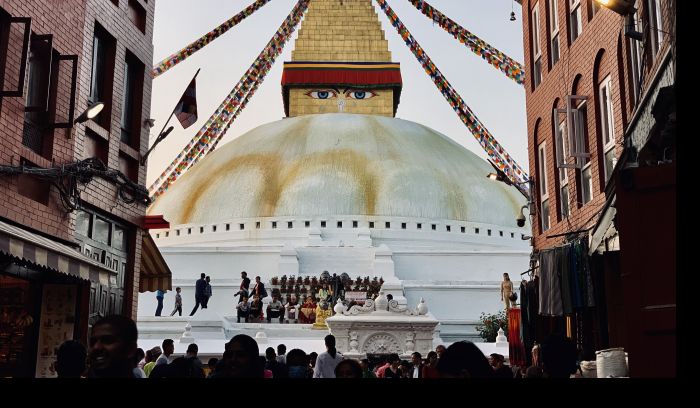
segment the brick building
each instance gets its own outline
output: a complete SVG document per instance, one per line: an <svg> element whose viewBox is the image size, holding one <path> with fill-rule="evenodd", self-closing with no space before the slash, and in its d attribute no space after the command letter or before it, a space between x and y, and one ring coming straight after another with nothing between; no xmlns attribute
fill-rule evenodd
<svg viewBox="0 0 700 408"><path fill-rule="evenodd" d="M134 191L146 181L146 168L138 163L148 147L151 90L152 42L155 1L141 0L0 0L0 82L3 86L0 101L0 248L0 308L5 317L0 334L0 376L54 376L50 369L55 349L64 340L74 338L86 344L90 326L103 315L113 314L135 315L139 290L169 289L168 270L143 227L147 201ZM96 163L85 159L99 159L92 169L120 171L123 177L86 176L85 167L64 167L77 163ZM100 101L105 107L94 119L74 125L74 118ZM61 177L36 177L42 169L52 169ZM53 319L60 308L66 319ZM24 325L9 324L21 317Z"/></svg>
<svg viewBox="0 0 700 408"><path fill-rule="evenodd" d="M534 179L531 208L534 254L539 260L538 278L542 278L544 265L564 283L573 268L557 257L555 251L566 254L567 247L585 251L593 293L589 302L584 301L576 308L575 291L560 283L562 304L539 310L542 318L538 336L559 332L577 340L589 359L595 358L591 351L612 347L624 347L629 354L630 373L634 376L675 376L675 291L675 260L663 255L675 250L675 121L675 0L610 1L611 4L634 3L621 13L601 6L594 0L520 0L523 10L525 62L528 67L526 89L530 173ZM658 280L660 268L668 271L661 284L649 285L652 279ZM656 195L661 184L664 197ZM642 328L641 321L654 321ZM651 307L656 311L652 316L647 312ZM631 175L641 170L644 176Z"/></svg>

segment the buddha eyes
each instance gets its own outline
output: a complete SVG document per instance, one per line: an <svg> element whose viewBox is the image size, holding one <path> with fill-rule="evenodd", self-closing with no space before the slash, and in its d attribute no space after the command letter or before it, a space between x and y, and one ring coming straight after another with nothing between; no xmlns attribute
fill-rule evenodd
<svg viewBox="0 0 700 408"><path fill-rule="evenodd" d="M370 91L351 90L346 92L346 97L359 100L369 99L377 95L374 92Z"/></svg>
<svg viewBox="0 0 700 408"><path fill-rule="evenodd" d="M336 98L338 95L337 91L326 89L319 90L314 90L306 93L306 95L315 99L323 100ZM369 99L373 97L377 96L377 94L371 91L355 90L349 90L344 92L344 96L351 99L362 100Z"/></svg>
<svg viewBox="0 0 700 408"><path fill-rule="evenodd" d="M338 95L335 91L331 90L315 90L307 93L306 95L311 97L315 99L323 99L321 100L327 99L334 98Z"/></svg>

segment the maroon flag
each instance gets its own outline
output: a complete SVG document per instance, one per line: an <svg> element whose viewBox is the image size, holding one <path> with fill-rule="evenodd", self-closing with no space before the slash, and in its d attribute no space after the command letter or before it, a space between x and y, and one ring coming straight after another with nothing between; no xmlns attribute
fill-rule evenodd
<svg viewBox="0 0 700 408"><path fill-rule="evenodd" d="M175 109L175 115L180 122L183 128L186 129L195 123L198 118L197 111L196 88L196 74L185 91Z"/></svg>

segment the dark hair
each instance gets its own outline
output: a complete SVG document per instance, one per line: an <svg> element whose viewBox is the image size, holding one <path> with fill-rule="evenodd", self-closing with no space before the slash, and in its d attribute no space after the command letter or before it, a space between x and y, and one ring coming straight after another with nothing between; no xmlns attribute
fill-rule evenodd
<svg viewBox="0 0 700 408"><path fill-rule="evenodd" d="M388 300L393 300L393 295L389 294L386 295L388 296L386 296Z"/></svg>
<svg viewBox="0 0 700 408"><path fill-rule="evenodd" d="M337 378L340 370L343 366L349 366L351 373L351 377L344 377L347 378L363 378L363 372L360 364L356 360L352 359L344 359L337 364L334 371Z"/></svg>
<svg viewBox="0 0 700 408"><path fill-rule="evenodd" d="M200 275L202 279L204 279L206 275L205 273L201 273L201 275Z"/></svg>
<svg viewBox="0 0 700 408"><path fill-rule="evenodd" d="M247 272L246 271L242 271L241 273L247 276Z"/></svg>
<svg viewBox="0 0 700 408"><path fill-rule="evenodd" d="M286 362L288 367L297 366L307 366L309 362L309 357L303 350L299 349L291 349L286 355Z"/></svg>
<svg viewBox="0 0 700 408"><path fill-rule="evenodd" d="M478 347L471 342L463 341L452 343L445 351L439 361L436 368L440 373L458 377L467 376L471 378L493 378L493 370L487 359Z"/></svg>
<svg viewBox="0 0 700 408"><path fill-rule="evenodd" d="M130 343L137 344L138 332L136 324L131 318L120 315L111 315L103 318L93 325L93 331L96 326L106 325L110 325L114 327L121 338L126 343Z"/></svg>
<svg viewBox="0 0 700 408"><path fill-rule="evenodd" d="M162 343L163 353L165 350L165 346L169 344L174 346L174 340L172 339L164 339Z"/></svg>
<svg viewBox="0 0 700 408"><path fill-rule="evenodd" d="M336 344L336 340L334 336L330 334L326 336L324 340L327 347L328 351L332 358L336 358L337 351L335 346Z"/></svg>
<svg viewBox="0 0 700 408"><path fill-rule="evenodd" d="M197 344L193 343L189 345L187 349L187 353L196 353L198 352L198 348Z"/></svg>
<svg viewBox="0 0 700 408"><path fill-rule="evenodd" d="M57 351L56 357L57 357L55 367L59 378L79 378L85 370L87 353L85 346L79 342L74 340L68 340L61 344Z"/></svg>
<svg viewBox="0 0 700 408"><path fill-rule="evenodd" d="M208 366L211 367L215 367L217 364L219 360L218 358L210 358L208 361Z"/></svg>
<svg viewBox="0 0 700 408"><path fill-rule="evenodd" d="M143 349L141 348L137 348L135 352L134 359L136 364L137 364L145 357L145 353Z"/></svg>
<svg viewBox="0 0 700 408"><path fill-rule="evenodd" d="M259 347L256 341L250 336L244 334L240 334L233 337L226 345L227 352L229 352L229 359L233 358L233 351L231 350L231 346L234 342L240 344L245 354L252 359L253 367L249 367L246 375L252 377L262 378L264 374L264 357L259 357ZM259 359L262 358L263 362L261 365ZM224 356L226 356L225 352Z"/></svg>
<svg viewBox="0 0 700 408"><path fill-rule="evenodd" d="M389 364L393 364L395 362L400 361L399 355L395 353L388 355L387 361Z"/></svg>
<svg viewBox="0 0 700 408"><path fill-rule="evenodd" d="M435 351L431 351L427 354L427 355L426 359L427 358L429 361L431 357L435 357L436 358L438 357L436 352Z"/></svg>
<svg viewBox="0 0 700 408"><path fill-rule="evenodd" d="M281 355L285 353L286 353L286 345L284 344L279 344L277 347L277 352L280 356Z"/></svg>
<svg viewBox="0 0 700 408"><path fill-rule="evenodd" d="M416 356L420 359L422 359L422 357L420 353L418 352L414 352L413 354L412 352L412 357L415 356Z"/></svg>
<svg viewBox="0 0 700 408"><path fill-rule="evenodd" d="M265 354L267 359L271 360L275 358L275 351L273 347L268 347L266 350Z"/></svg>
<svg viewBox="0 0 700 408"><path fill-rule="evenodd" d="M181 290L181 287L176 287L176 291L179 290Z"/></svg>

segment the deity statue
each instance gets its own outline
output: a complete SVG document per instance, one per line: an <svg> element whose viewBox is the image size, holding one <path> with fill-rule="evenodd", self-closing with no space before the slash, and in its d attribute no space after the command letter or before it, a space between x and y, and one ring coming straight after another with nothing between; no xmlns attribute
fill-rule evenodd
<svg viewBox="0 0 700 408"><path fill-rule="evenodd" d="M331 317L333 312L329 306L327 301L322 300L318 302L316 310L316 320L312 327L315 329L327 329L326 320L327 318Z"/></svg>

